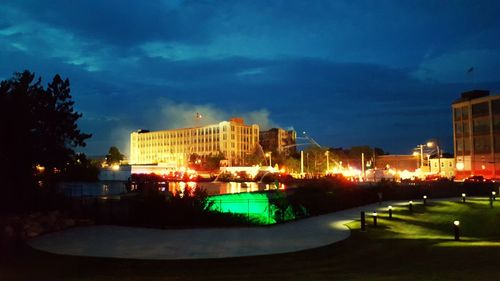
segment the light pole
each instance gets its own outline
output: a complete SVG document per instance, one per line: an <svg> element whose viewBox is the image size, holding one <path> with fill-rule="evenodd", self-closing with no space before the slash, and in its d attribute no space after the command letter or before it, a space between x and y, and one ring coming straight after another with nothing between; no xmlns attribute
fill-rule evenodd
<svg viewBox="0 0 500 281"><path fill-rule="evenodd" d="M328 173L329 169L329 152L328 149L325 153L326 159L326 173Z"/></svg>
<svg viewBox="0 0 500 281"><path fill-rule="evenodd" d="M271 166L272 168L272 163L271 158L272 152L268 152L264 155L269 158L269 166Z"/></svg>
<svg viewBox="0 0 500 281"><path fill-rule="evenodd" d="M440 162L441 152L438 144L437 141L430 141L428 142L427 143L427 147L432 148L434 146L436 146L436 150L438 159L438 175L441 175L441 164Z"/></svg>

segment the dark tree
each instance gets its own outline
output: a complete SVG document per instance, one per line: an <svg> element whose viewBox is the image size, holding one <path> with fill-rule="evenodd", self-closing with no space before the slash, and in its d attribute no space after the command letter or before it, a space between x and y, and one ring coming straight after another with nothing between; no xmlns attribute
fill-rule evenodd
<svg viewBox="0 0 500 281"><path fill-rule="evenodd" d="M0 174L2 182L2 198L9 204L23 208L22 204L29 204L35 190L35 176L37 167L45 167L44 174L54 175L63 170L75 159L75 147L85 146L85 142L91 135L82 133L78 128L77 121L82 115L74 111L74 103L71 98L68 78L64 80L57 74L45 90L41 84L41 78L35 79L35 75L27 70L21 73L15 73L13 78L0 82L0 132L2 132L0 139Z"/></svg>
<svg viewBox="0 0 500 281"><path fill-rule="evenodd" d="M106 163L109 165L111 165L119 163L124 159L124 155L120 152L118 148L114 146L111 146L109 150L107 155L106 156Z"/></svg>

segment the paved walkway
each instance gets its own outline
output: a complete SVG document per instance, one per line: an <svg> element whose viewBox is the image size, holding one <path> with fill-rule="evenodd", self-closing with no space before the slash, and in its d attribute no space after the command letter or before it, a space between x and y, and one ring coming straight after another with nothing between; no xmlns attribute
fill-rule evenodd
<svg viewBox="0 0 500 281"><path fill-rule="evenodd" d="M367 215L379 207L378 203L364 206L274 226L260 227L187 229L167 230L113 226L101 226L79 227L41 236L29 241L30 245L37 249L53 253L68 255L122 258L143 259L162 259L166 260L181 259L196 259L250 256L292 252L324 246L349 238L350 231L346 224L354 220L359 219L360 211L367 211ZM395 205L395 202L385 202L382 206Z"/></svg>

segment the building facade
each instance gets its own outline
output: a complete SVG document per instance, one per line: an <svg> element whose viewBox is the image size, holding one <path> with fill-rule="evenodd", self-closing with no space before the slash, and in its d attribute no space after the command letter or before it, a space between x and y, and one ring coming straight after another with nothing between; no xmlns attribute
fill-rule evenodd
<svg viewBox="0 0 500 281"><path fill-rule="evenodd" d="M167 163L178 167L187 166L190 156L195 154L202 158L212 155L217 155L220 151L225 157L229 165L240 165L244 164L245 157L254 151L259 142L259 125L245 125L243 118L232 118L228 121L224 121L216 124L200 127L158 131L140 131L131 133L130 148L130 164L135 165L154 164Z"/></svg>
<svg viewBox="0 0 500 281"><path fill-rule="evenodd" d="M500 162L496 161L500 155L500 95L490 96L488 91L474 90L462 94L460 98L452 104L453 114L454 142L455 161L456 171L456 179L464 179L473 175L481 175L487 178L499 178L498 172L500 169Z"/></svg>
<svg viewBox="0 0 500 281"><path fill-rule="evenodd" d="M406 170L407 171L414 172L420 168L419 157L412 155L380 155L376 157L375 164L375 168L379 170L390 169L394 169L400 171Z"/></svg>
<svg viewBox="0 0 500 281"><path fill-rule="evenodd" d="M442 158L434 157L436 158L431 158L429 161L430 169L430 173L432 174L451 179L451 178L455 177L455 159L453 158L446 158L440 157Z"/></svg>
<svg viewBox="0 0 500 281"><path fill-rule="evenodd" d="M264 152L270 151L276 153L288 155L292 154L296 152L296 132L293 130L285 130L281 128L273 128L266 131L261 131L259 135L260 143Z"/></svg>

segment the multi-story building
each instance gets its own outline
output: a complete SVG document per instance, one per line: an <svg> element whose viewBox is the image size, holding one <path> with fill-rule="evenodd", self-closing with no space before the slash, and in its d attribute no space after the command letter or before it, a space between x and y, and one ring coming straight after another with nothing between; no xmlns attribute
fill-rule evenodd
<svg viewBox="0 0 500 281"><path fill-rule="evenodd" d="M283 153L287 155L292 154L296 152L296 132L293 130L285 130L281 128L273 128L266 131L261 131L259 136L260 140L260 144L265 152L269 151L281 154Z"/></svg>
<svg viewBox="0 0 500 281"><path fill-rule="evenodd" d="M434 175L439 175L439 176L451 179L451 178L455 177L455 159L450 157L432 157L434 158L430 158L429 163L430 169L430 173Z"/></svg>
<svg viewBox="0 0 500 281"><path fill-rule="evenodd" d="M174 164L178 167L187 165L191 155L197 155L202 158L220 153L224 155L229 165L242 165L246 156L254 151L259 142L259 125L245 125L243 118L232 118L228 121L224 121L216 124L193 128L188 128L158 131L146 131L142 130L131 133L130 152L130 162L132 165L145 164L158 164L163 163Z"/></svg>
<svg viewBox="0 0 500 281"><path fill-rule="evenodd" d="M463 179L473 175L481 175L488 178L499 178L498 172L500 169L500 162L495 161L500 157L500 95L490 96L489 91L473 90L462 94L460 99L452 103L453 114L454 140L454 145L456 172L456 179Z"/></svg>

